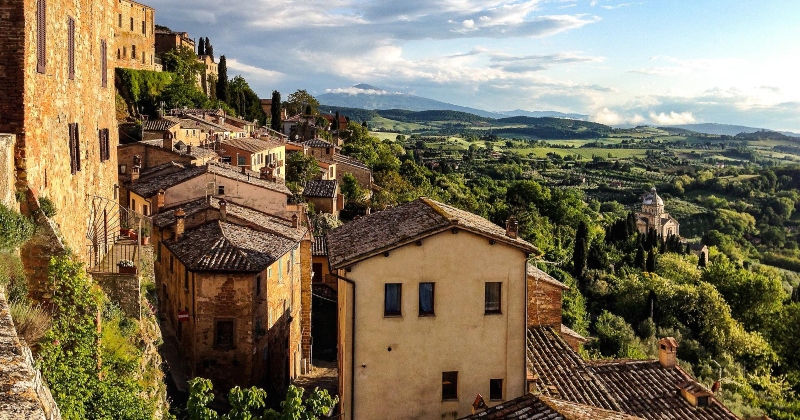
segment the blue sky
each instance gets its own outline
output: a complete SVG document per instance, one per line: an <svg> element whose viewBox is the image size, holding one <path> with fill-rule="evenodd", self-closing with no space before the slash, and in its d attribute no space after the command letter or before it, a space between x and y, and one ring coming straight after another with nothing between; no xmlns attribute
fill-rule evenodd
<svg viewBox="0 0 800 420"><path fill-rule="evenodd" d="M156 8L156 23L211 39L216 53L227 56L230 77L241 73L263 98L276 88L285 96L300 88L317 95L330 91L353 92L352 85L366 83L391 92L411 93L451 103L493 111L517 109L584 113L599 122L610 124L672 124L714 122L800 131L800 30L800 2L795 0L742 1L700 0L411 0L389 1L361 0L254 0L242 2L152 0L147 3Z"/></svg>

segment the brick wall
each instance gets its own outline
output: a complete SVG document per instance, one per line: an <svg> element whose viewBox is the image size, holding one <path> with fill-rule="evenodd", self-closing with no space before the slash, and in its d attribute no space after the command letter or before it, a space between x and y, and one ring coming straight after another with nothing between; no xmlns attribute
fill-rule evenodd
<svg viewBox="0 0 800 420"><path fill-rule="evenodd" d="M543 281L538 281L534 276L528 276L528 326L551 326L558 330L561 324L562 306L562 289L554 285Z"/></svg>

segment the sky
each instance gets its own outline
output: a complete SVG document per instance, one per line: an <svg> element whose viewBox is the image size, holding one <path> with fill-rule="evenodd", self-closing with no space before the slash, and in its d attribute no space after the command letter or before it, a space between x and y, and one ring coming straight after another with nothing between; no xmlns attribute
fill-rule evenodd
<svg viewBox="0 0 800 420"><path fill-rule="evenodd" d="M268 98L275 89L284 97L301 88L315 95L351 91L354 84L367 83L389 92L402 92L489 111L556 111L586 114L594 121L611 125L642 124L667 125L714 122L800 132L800 0L516 0L245 0L144 0L156 10L156 23L189 33L191 38L209 37L216 55L226 55L229 78L241 74L261 97Z"/></svg>

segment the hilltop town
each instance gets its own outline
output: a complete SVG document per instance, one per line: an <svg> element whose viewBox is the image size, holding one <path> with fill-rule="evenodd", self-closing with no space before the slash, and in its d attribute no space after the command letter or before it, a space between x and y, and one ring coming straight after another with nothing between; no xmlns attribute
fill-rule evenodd
<svg viewBox="0 0 800 420"><path fill-rule="evenodd" d="M478 127L486 121L442 111L427 129L401 110L377 117L367 110L327 107L306 91L261 98L240 75L229 80L224 51L214 51L211 39L156 25L156 9L128 0L10 0L0 5L0 277L0 419L207 419L232 418L458 419L782 419L797 415L800 368L793 339L800 333L798 227L800 169L764 158L761 137L741 140L731 158L690 155L687 144L715 153L731 138L645 127L627 130L557 118L522 120L503 136ZM570 142L591 142L592 158L581 155ZM648 151L640 156L618 156L638 144Z"/></svg>

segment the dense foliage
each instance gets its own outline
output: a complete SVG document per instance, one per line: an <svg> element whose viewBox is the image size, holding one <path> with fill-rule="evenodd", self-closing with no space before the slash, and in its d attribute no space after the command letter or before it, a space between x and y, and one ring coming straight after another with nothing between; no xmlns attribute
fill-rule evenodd
<svg viewBox="0 0 800 420"><path fill-rule="evenodd" d="M5 206L0 203L0 251L8 251L16 248L30 238L33 234L35 230L35 226L30 219Z"/></svg>

